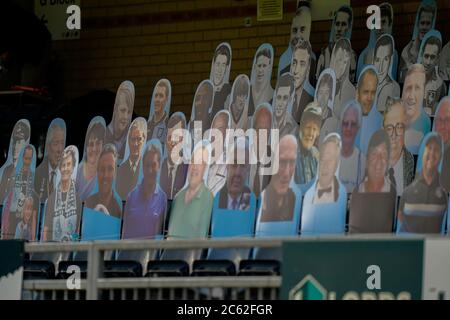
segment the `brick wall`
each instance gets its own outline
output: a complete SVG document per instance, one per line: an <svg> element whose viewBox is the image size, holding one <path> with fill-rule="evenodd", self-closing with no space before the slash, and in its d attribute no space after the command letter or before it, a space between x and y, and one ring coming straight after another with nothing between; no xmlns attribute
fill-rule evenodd
<svg viewBox="0 0 450 320"><path fill-rule="evenodd" d="M62 68L63 77L62 86L65 99L72 99L93 90L106 88L115 91L121 81L128 79L134 82L136 89L135 112L147 118L153 85L162 77L170 79L173 88L172 111L180 110L189 115L196 86L202 80L208 78L213 51L220 42L227 41L232 45L233 57L230 78L230 82L240 73L250 74L251 65L256 48L266 41L274 46L276 56L274 71L277 70L278 59L288 44L290 24L295 10L295 0L284 0L284 15L282 21L272 22L256 22L256 0L198 0L190 1L156 0L83 0L81 8L82 16L81 40L61 41L53 41L53 50ZM394 28L397 50L401 50L410 39L418 1L391 0L395 13ZM384 1L353 0L352 4L355 18L352 40L352 46L358 53L367 45L368 31L365 26L367 15L365 11L369 4L380 3ZM311 37L312 48L316 53L326 44L330 27L330 21L313 22ZM442 32L445 42L449 40L450 0L438 0L438 14L437 29ZM244 27L244 17L252 17L252 27Z"/></svg>

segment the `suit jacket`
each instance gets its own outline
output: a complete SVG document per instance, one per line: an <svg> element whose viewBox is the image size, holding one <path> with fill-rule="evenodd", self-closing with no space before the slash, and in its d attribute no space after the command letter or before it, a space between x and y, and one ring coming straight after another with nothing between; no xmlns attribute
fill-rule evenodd
<svg viewBox="0 0 450 320"><path fill-rule="evenodd" d="M248 209L250 205L250 199L251 191L246 185L241 195L241 198L239 204L239 210L243 210L244 211ZM219 208L222 209L227 209L228 205L228 190L226 184L221 190L219 193Z"/></svg>
<svg viewBox="0 0 450 320"><path fill-rule="evenodd" d="M296 101L296 97L294 93L294 102L292 108L292 115L294 119L297 123L300 123L301 117L305 108L308 104L314 100L314 98L315 97L311 96L303 87L301 96L299 101Z"/></svg>
<svg viewBox="0 0 450 320"><path fill-rule="evenodd" d="M188 165L183 163L179 165L176 170L175 177L173 185L173 189L171 191L171 182L168 178L169 174L168 170L167 159L165 159L162 165L160 177L160 185L163 190L166 194L169 200L172 200L179 191L184 187L186 180Z"/></svg>
<svg viewBox="0 0 450 320"><path fill-rule="evenodd" d="M136 186L138 180L141 164L140 160L135 173L131 168L129 160L128 160L120 166L118 170L117 176L116 187L118 193L122 200L126 200L129 192Z"/></svg>
<svg viewBox="0 0 450 320"><path fill-rule="evenodd" d="M47 157L45 157L42 162L36 170L35 179L34 184L35 182L35 190L39 197L39 199L40 203L41 203L45 202L52 191L49 190L49 178L48 174L49 166L49 161ZM54 182L54 187L56 184L56 177L55 175Z"/></svg>
<svg viewBox="0 0 450 320"><path fill-rule="evenodd" d="M7 196L7 194L11 186L12 181L15 173L13 164L10 164L4 169L0 184L0 199L1 203L2 205Z"/></svg>

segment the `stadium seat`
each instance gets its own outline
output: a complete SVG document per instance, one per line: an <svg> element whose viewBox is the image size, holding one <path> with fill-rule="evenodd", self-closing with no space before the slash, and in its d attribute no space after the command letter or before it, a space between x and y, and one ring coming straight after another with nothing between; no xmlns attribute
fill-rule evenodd
<svg viewBox="0 0 450 320"><path fill-rule="evenodd" d="M241 260L239 268L238 276L269 276L280 275L281 264L280 261L274 260Z"/></svg>
<svg viewBox="0 0 450 320"><path fill-rule="evenodd" d="M184 277L189 275L189 265L186 261L180 260L166 260L168 261L161 260L156 261L149 261L147 266L147 270L146 277Z"/></svg>
<svg viewBox="0 0 450 320"><path fill-rule="evenodd" d="M55 267L53 263L49 261L41 260L25 260L23 267L24 268L23 277L24 280L46 280L55 278Z"/></svg>
<svg viewBox="0 0 450 320"><path fill-rule="evenodd" d="M233 261L227 260L198 260L194 262L192 276L236 276L236 267Z"/></svg>

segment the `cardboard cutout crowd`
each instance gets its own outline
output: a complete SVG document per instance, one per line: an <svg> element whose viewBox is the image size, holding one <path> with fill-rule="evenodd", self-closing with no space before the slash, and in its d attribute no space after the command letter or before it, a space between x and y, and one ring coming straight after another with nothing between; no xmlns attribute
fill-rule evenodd
<svg viewBox="0 0 450 320"><path fill-rule="evenodd" d="M66 145L66 126L64 120L57 118L49 124L43 158L38 166L36 149L30 144L31 126L26 119L19 120L13 128L6 160L0 170L0 195L2 203L1 239L21 239L29 241L76 241L122 239L188 239L214 237L252 237L338 235L353 233L441 234L446 233L450 184L450 98L447 94L450 77L450 43L443 43L446 34L435 29L437 6L433 0L423 0L418 8L411 40L398 56L393 34L394 8L388 3L380 4L381 29L367 32L369 42L358 58L350 40L354 18L352 7L342 6L334 13L328 43L317 59L311 47L311 8L302 1L292 20L289 41L278 62L275 82L271 79L277 51L270 43L263 43L256 49L250 74L236 74L232 80L232 46L225 42L218 44L213 54L209 76L199 83L193 96L190 115L171 109L173 92L170 80L163 77L155 83L150 98L148 118L132 118L135 96L135 85L127 79L118 86L110 124L99 116L93 118L87 128L83 149ZM208 250L209 259L249 257L250 250ZM255 258L264 250L253 251Z"/></svg>

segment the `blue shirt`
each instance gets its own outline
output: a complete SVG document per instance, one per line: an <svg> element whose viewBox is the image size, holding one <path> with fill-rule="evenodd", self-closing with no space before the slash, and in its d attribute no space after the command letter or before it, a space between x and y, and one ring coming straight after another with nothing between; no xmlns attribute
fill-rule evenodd
<svg viewBox="0 0 450 320"><path fill-rule="evenodd" d="M163 190L157 185L152 195L148 198L145 197L143 187L144 180L129 193L125 207L123 231L123 239L144 238L151 239L158 235L160 235L166 211L167 203L167 197Z"/></svg>

